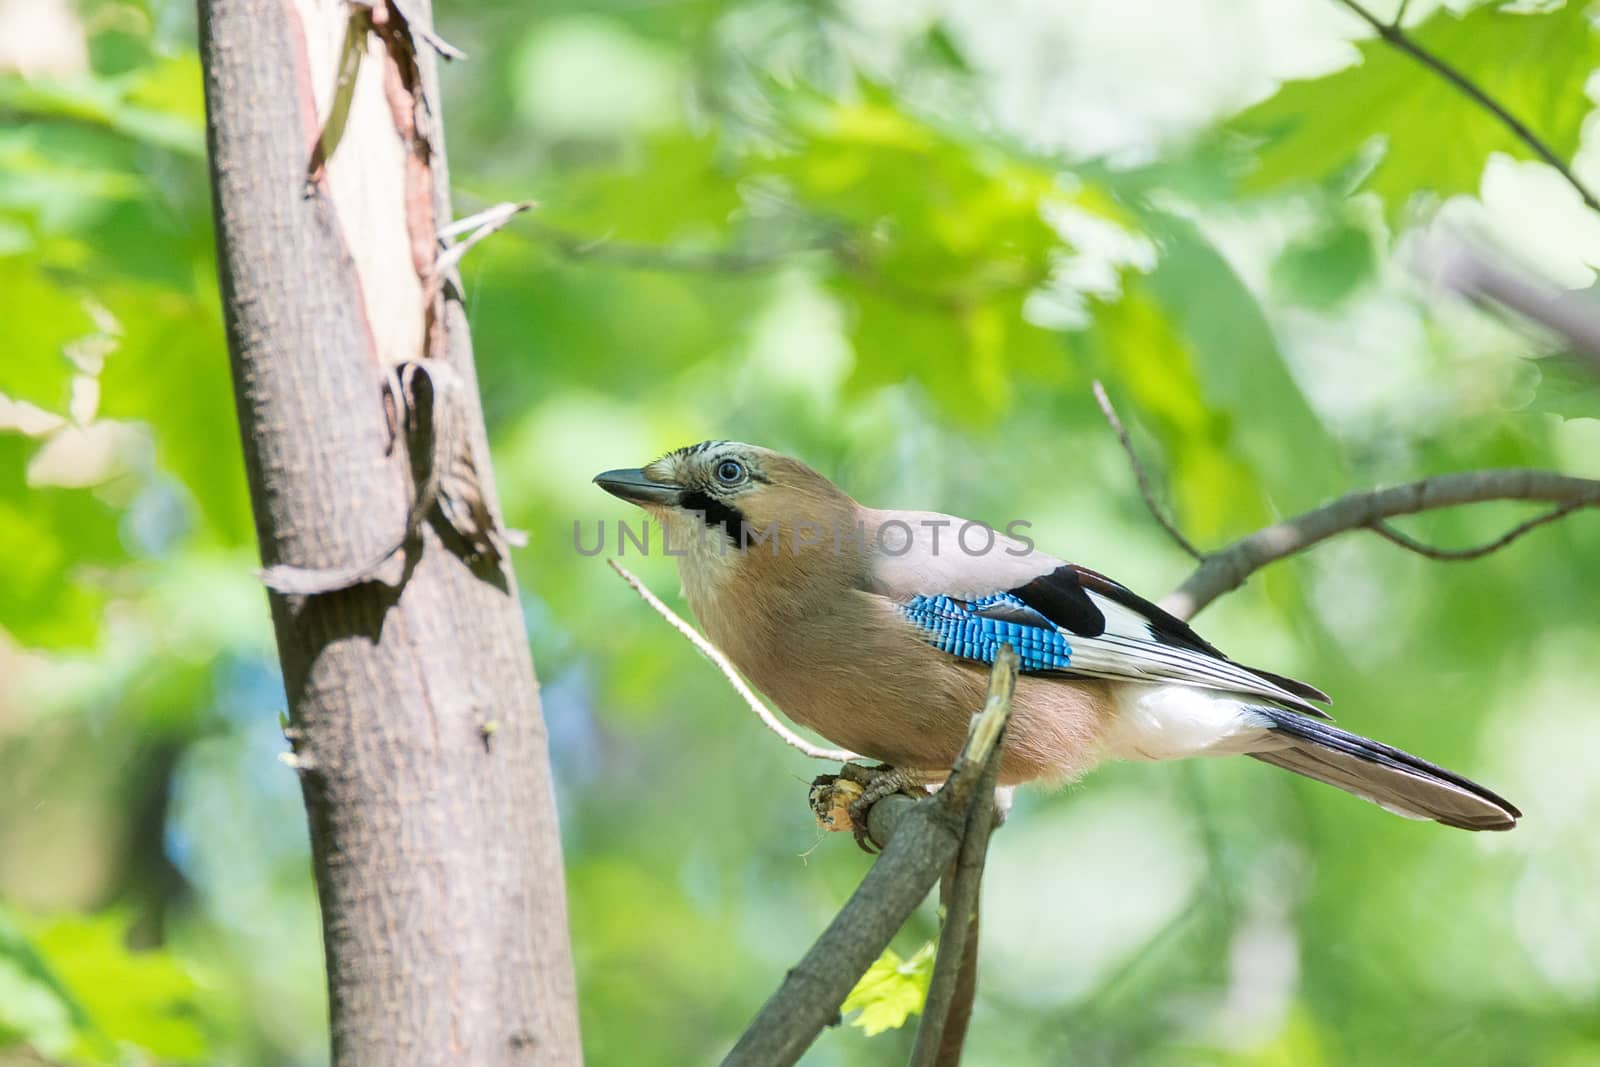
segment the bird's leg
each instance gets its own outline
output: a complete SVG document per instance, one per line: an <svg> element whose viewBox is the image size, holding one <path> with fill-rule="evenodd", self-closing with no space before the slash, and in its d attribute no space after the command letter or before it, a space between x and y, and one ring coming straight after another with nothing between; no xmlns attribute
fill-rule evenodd
<svg viewBox="0 0 1600 1067"><path fill-rule="evenodd" d="M868 832L868 819L871 807L880 800L899 792L921 797L923 776L913 772L894 768L885 764L873 768L854 764L843 764L838 778L860 785L863 791L847 806L856 842L861 849L869 853L876 853Z"/></svg>

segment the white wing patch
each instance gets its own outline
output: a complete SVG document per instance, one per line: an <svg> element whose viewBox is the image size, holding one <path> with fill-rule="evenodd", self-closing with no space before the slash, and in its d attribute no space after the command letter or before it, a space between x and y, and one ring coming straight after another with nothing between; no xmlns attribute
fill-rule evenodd
<svg viewBox="0 0 1600 1067"><path fill-rule="evenodd" d="M1085 676L1127 680L1175 682L1232 693L1264 697L1319 717L1326 715L1308 701L1232 662L1200 652L1159 642L1152 637L1147 618L1090 590L1089 596L1106 618L1106 631L1098 637L1086 637L1064 631L1071 648L1071 671Z"/></svg>

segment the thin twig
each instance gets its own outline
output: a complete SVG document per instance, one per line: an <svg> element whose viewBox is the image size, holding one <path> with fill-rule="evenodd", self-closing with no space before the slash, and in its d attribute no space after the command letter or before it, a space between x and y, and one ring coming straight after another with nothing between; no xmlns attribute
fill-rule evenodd
<svg viewBox="0 0 1600 1067"><path fill-rule="evenodd" d="M1145 468L1133 446L1126 430L1100 381L1096 379L1092 384L1093 391L1102 413L1116 435L1132 467L1139 489L1147 508L1158 523L1182 550L1197 561L1204 561L1206 555L1196 548L1164 513L1156 498Z"/></svg>
<svg viewBox="0 0 1600 1067"><path fill-rule="evenodd" d="M1400 0L1397 10L1389 25L1397 30L1401 27L1411 0Z"/></svg>
<svg viewBox="0 0 1600 1067"><path fill-rule="evenodd" d="M1399 24L1398 19L1392 23L1383 21L1356 0L1337 0L1369 24L1385 42L1407 54L1436 73L1493 116L1532 151L1561 174L1564 179L1577 191L1587 206L1600 213L1600 201L1546 142L1461 71L1417 43Z"/></svg>
<svg viewBox="0 0 1600 1067"><path fill-rule="evenodd" d="M895 795L873 807L874 812L891 801L904 810L881 853L849 901L761 1009L724 1061L722 1067L786 1067L799 1059L824 1026L835 1020L845 997L943 873L961 847L974 796L994 791L979 789L1000 759L1000 739L1011 711L1010 695L1019 665L1015 652L1004 646L991 671L990 697L1001 689L1004 698L990 700L972 720L964 748L943 788L929 798L907 803Z"/></svg>
<svg viewBox="0 0 1600 1067"><path fill-rule="evenodd" d="M824 235L793 246L777 249L704 249L666 245L652 245L613 240L609 236L587 237L541 222L525 227L534 238L568 259L599 262L627 269L689 273L743 275L775 270L794 261L794 257L814 252L837 252L840 239L833 235Z"/></svg>
<svg viewBox="0 0 1600 1067"><path fill-rule="evenodd" d="M1471 503L1504 500L1542 501L1563 506L1563 514L1582 508L1600 506L1600 480L1572 477L1549 471L1522 469L1493 469L1443 475L1398 486L1350 493L1332 502L1249 535L1208 557L1161 606L1181 618L1190 618L1220 596L1240 586L1253 573L1271 563L1303 551L1342 532L1369 528L1389 518ZM1551 514L1540 521L1554 521Z"/></svg>
<svg viewBox="0 0 1600 1067"><path fill-rule="evenodd" d="M1585 505L1580 502L1567 502L1518 524L1494 540L1477 546L1461 549L1442 549L1419 541L1383 521L1374 522L1369 528L1393 543L1432 560L1445 561L1465 561L1478 559L1504 547L1536 528L1559 519Z"/></svg>
<svg viewBox="0 0 1600 1067"><path fill-rule="evenodd" d="M942 1067L959 1063L976 987L975 979L980 892L989 839L995 825L995 790L1000 760L988 759L978 777L965 824L961 848L953 872L946 876L945 910L934 967L909 1067ZM990 715L990 709L1011 703L1016 673L997 670L991 673L990 688L983 715ZM1005 721L993 715L1002 730Z"/></svg>
<svg viewBox="0 0 1600 1067"><path fill-rule="evenodd" d="M487 228L487 232L494 232L517 214L536 206L537 201L531 200L501 202L468 216L461 217L441 228L437 236L442 240L462 235L474 230ZM487 233L466 239L473 244Z"/></svg>
<svg viewBox="0 0 1600 1067"><path fill-rule="evenodd" d="M726 656L653 594L642 581L614 560L608 558L607 563L640 597L721 671L726 680L762 722L783 741L811 758L842 763L863 758L848 750L824 748L811 743L784 725L741 677Z"/></svg>
<svg viewBox="0 0 1600 1067"><path fill-rule="evenodd" d="M439 230L438 237L441 242L461 234L467 235L455 243L442 246L434 262L430 278L430 290L434 290L463 257L479 242L505 226L513 217L535 206L533 199L514 202L503 202L469 216L459 219Z"/></svg>

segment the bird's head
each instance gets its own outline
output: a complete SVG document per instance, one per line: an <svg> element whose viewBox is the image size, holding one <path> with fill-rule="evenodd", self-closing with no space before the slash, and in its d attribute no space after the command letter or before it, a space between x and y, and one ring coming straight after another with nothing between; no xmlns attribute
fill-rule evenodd
<svg viewBox="0 0 1600 1067"><path fill-rule="evenodd" d="M696 554L696 548L709 546L731 562L742 555L802 556L833 543L838 529L848 526L855 514L854 500L802 462L767 449L739 442L709 441L673 451L642 468L605 471L593 480L606 491L646 510L661 522L674 548ZM743 553L726 553L729 546L746 549Z"/></svg>

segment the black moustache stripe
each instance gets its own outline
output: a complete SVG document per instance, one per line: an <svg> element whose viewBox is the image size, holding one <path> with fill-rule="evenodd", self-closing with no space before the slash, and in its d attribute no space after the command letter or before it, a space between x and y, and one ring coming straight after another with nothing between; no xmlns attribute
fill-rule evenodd
<svg viewBox="0 0 1600 1067"><path fill-rule="evenodd" d="M734 538L737 542L741 540L745 522L745 516L737 509L703 491L695 490L684 493L681 500L681 506L688 510L701 513L707 526L722 526L730 537Z"/></svg>

